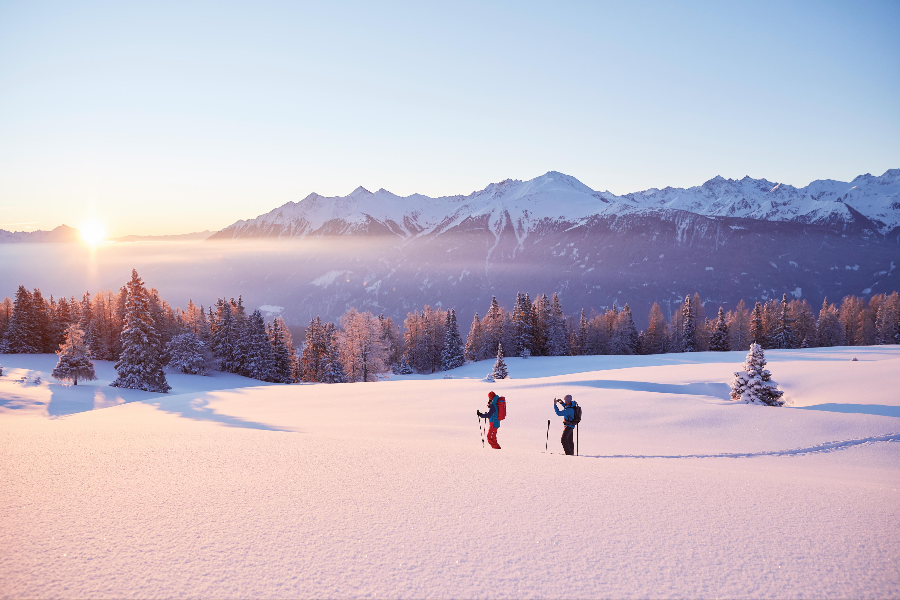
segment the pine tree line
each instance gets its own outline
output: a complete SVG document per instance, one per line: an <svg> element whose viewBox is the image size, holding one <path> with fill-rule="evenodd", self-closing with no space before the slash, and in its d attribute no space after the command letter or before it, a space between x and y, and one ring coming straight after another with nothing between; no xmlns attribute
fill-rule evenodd
<svg viewBox="0 0 900 600"><path fill-rule="evenodd" d="M742 299L731 312L719 307L715 318L709 319L699 295L688 296L667 322L657 302L650 309L647 328L638 332L629 305L567 316L562 310L559 296L517 294L511 310L505 310L494 296L483 319L476 313L463 343L454 309L425 307L407 314L402 331L390 318L350 308L337 324L312 318L298 352L281 316L267 324L258 310L248 314L241 299L219 299L207 309L190 301L185 309L171 307L154 288L146 289L135 271L131 281L117 292L85 293L80 302L74 298L44 299L40 291L19 286L14 299L5 298L0 307L0 353L53 353L66 343L67 333L73 325L81 331L81 342L92 358L126 362L121 365L140 364L139 374L121 374L118 383L162 390L165 386L162 365L195 375L214 369L276 383L372 381L389 368L398 373L431 373L455 368L469 361L496 359L501 346L506 357L614 354L654 354L676 352L747 350L753 342L765 349L900 343L900 294L876 294L867 301L850 295L838 305L826 300L816 316L806 300L771 299L749 308Z"/></svg>

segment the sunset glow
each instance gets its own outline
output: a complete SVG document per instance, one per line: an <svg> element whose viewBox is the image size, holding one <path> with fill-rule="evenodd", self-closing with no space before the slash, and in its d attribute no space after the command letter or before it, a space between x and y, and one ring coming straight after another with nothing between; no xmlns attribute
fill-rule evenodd
<svg viewBox="0 0 900 600"><path fill-rule="evenodd" d="M82 223L79 230L82 240L87 244L93 246L103 242L106 238L106 229L104 225L96 219L91 219Z"/></svg>

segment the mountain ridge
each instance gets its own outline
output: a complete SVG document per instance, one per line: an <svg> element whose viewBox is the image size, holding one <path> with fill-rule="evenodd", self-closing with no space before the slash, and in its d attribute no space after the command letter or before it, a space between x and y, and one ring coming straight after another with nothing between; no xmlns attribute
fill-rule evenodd
<svg viewBox="0 0 900 600"><path fill-rule="evenodd" d="M327 197L314 193L297 202L289 202L251 219L240 220L210 236L210 240L253 238L287 239L326 235L395 235L403 240L425 234L439 234L468 218L489 214L489 228L496 232L507 215L524 232L544 218L577 223L591 217L647 211L653 213L680 210L711 217L738 217L764 221L783 221L869 230L887 236L900 227L900 169L888 169L882 176L858 175L853 181L817 180L802 188L747 176L738 180L716 176L700 185L687 188L653 188L619 196L607 191L595 191L572 176L554 170L527 181L505 179L468 194L433 198L420 194L399 196L381 188L374 193L361 186L346 196Z"/></svg>

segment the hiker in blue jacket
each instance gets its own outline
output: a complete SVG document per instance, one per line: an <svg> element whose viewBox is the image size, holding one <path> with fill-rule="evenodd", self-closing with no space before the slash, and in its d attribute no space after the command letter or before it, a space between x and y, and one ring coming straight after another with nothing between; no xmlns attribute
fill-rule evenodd
<svg viewBox="0 0 900 600"><path fill-rule="evenodd" d="M557 415L564 417L564 429L562 434L561 441L563 447L566 455L574 455L574 444L573 435L576 424L576 409L577 403L574 402L571 395L565 395L564 400L554 399L554 410ZM561 410L559 406L563 407Z"/></svg>
<svg viewBox="0 0 900 600"><path fill-rule="evenodd" d="M497 432L500 425L500 418L498 404L499 397L492 390L488 394L488 413L483 413L480 411L476 411L479 418L485 418L489 420L491 424L488 433L487 438L490 446L495 449L501 449L497 441Z"/></svg>

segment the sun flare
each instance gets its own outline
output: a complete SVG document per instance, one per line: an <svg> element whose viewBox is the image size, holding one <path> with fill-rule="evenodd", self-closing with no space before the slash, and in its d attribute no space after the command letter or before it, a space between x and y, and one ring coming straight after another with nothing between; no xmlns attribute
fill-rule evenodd
<svg viewBox="0 0 900 600"><path fill-rule="evenodd" d="M100 243L104 241L106 236L106 230L102 223L101 223L95 219L91 219L82 223L79 230L82 240L87 244L92 246Z"/></svg>

